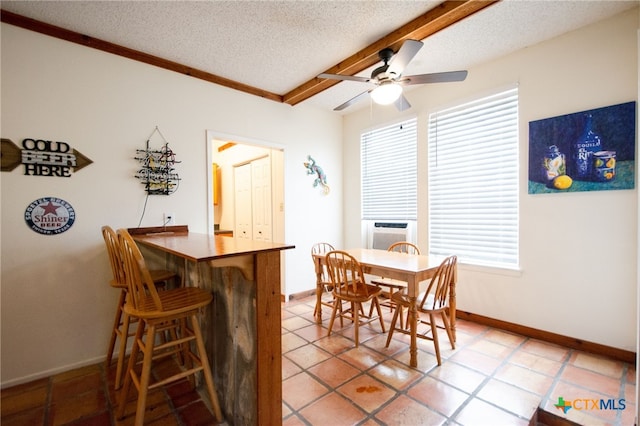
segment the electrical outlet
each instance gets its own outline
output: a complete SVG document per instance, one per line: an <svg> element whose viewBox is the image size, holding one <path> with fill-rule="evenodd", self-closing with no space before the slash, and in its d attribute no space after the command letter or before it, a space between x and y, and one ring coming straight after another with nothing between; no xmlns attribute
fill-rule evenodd
<svg viewBox="0 0 640 426"><path fill-rule="evenodd" d="M164 217L163 224L164 226L171 225L175 225L175 214L173 213L164 213Z"/></svg>

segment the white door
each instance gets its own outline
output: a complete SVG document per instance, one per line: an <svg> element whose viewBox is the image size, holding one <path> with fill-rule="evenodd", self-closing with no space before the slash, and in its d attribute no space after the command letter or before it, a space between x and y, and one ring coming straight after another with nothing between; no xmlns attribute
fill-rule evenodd
<svg viewBox="0 0 640 426"><path fill-rule="evenodd" d="M261 159L256 160L251 163L252 169L251 182L252 180L252 204L253 226L253 237L255 240L272 241L272 211L271 178L271 164L270 157L266 157Z"/></svg>
<svg viewBox="0 0 640 426"><path fill-rule="evenodd" d="M235 204L235 227L234 234L235 238L253 239L252 221L252 168L250 163L245 165L234 167Z"/></svg>

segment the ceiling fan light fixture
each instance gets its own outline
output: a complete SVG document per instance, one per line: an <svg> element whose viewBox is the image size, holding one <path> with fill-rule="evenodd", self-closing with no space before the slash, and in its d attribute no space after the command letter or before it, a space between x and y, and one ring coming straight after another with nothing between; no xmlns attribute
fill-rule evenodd
<svg viewBox="0 0 640 426"><path fill-rule="evenodd" d="M402 92L402 87L394 82L388 82L381 84L372 91L370 95L374 102L381 105L388 105L393 103L401 96Z"/></svg>

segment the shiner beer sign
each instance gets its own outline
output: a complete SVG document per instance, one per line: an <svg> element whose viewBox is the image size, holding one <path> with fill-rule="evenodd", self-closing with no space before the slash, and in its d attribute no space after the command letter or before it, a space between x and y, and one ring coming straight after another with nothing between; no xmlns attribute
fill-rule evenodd
<svg viewBox="0 0 640 426"><path fill-rule="evenodd" d="M62 233L68 230L73 224L75 220L75 212L72 206L64 200L54 197L45 197L36 200L29 204L25 211L25 220L28 226L35 232L46 235L53 235Z"/></svg>
<svg viewBox="0 0 640 426"><path fill-rule="evenodd" d="M21 164L24 166L24 175L39 176L66 177L70 177L72 171L76 172L82 168L92 163L92 161L73 148L66 142L27 138L22 141L22 150L10 140L2 138L1 143L1 171L11 171Z"/></svg>

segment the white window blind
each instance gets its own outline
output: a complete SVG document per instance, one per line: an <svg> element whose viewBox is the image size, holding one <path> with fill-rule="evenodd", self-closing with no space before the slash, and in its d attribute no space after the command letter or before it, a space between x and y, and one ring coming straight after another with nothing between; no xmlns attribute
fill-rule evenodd
<svg viewBox="0 0 640 426"><path fill-rule="evenodd" d="M516 88L462 105L431 114L429 121L429 172L429 253L437 255L456 254L463 263L512 268L518 267L518 164L518 92Z"/></svg>
<svg viewBox="0 0 640 426"><path fill-rule="evenodd" d="M417 220L417 214L417 120L414 119L361 134L362 190L362 220Z"/></svg>

